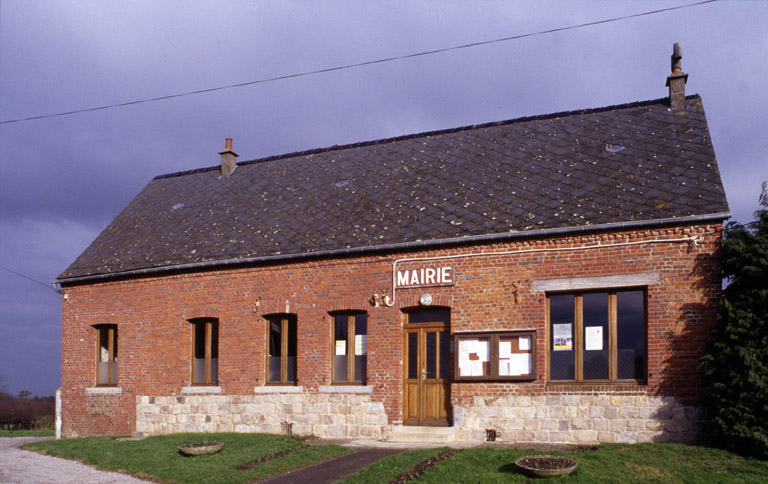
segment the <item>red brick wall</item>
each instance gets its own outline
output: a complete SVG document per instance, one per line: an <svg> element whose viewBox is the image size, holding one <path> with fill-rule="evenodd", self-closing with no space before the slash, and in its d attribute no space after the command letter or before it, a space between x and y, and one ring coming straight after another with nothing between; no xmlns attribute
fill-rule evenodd
<svg viewBox="0 0 768 484"><path fill-rule="evenodd" d="M368 384L374 387L373 400L383 402L391 424L402 420L402 308L417 306L419 295L429 291L437 303L452 307L451 330L537 328L537 381L526 383L459 383L452 385L452 404L468 406L475 395L542 394L563 390L546 386L546 336L545 293L532 291L533 280L652 273L660 273L660 284L648 287L648 385L640 389L651 395L670 395L694 401L698 393L697 359L716 319L720 290L720 271L717 245L722 225L703 226L544 239L426 251L321 260L140 278L64 288L62 360L62 410L64 435L128 434L135 429L136 395L180 395L182 387L191 385L191 318L214 317L219 319L219 379L223 394L252 394L254 386L265 385L266 314L287 311L298 315L298 382L307 392L331 383L331 310L354 309L368 311ZM374 307L370 301L374 293L391 292L393 259L536 249L549 249L702 235L700 243L654 243L585 250L536 252L450 259L456 279L453 286L397 290L394 307ZM118 324L119 395L86 395L85 390L95 383L96 324ZM409 261L398 268L413 268L435 264ZM575 391L606 392L604 387L584 387ZM517 302L512 294L517 286Z"/></svg>

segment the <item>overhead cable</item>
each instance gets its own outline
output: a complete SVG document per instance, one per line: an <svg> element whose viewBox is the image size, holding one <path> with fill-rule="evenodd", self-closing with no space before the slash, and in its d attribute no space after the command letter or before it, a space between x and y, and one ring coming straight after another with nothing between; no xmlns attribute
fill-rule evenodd
<svg viewBox="0 0 768 484"><path fill-rule="evenodd" d="M51 114L47 114L0 121L0 125L58 117L110 109L154 102L249 86L349 69L436 54L515 40L603 24L682 9L716 2L721 0L705 0L699 2L649 11L623 16L589 22L570 26L562 27L490 40L431 50L351 64L256 80L216 87L150 98L75 110Z"/></svg>

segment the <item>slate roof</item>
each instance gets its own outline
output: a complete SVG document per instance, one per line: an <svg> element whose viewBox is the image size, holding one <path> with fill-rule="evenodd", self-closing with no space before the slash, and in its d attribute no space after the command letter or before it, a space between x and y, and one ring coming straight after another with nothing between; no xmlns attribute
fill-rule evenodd
<svg viewBox="0 0 768 484"><path fill-rule="evenodd" d="M492 234L536 233L541 230L722 214L721 220L729 215L700 96L688 96L686 109L669 111L666 99L525 118L277 156L240 163L229 178L220 177L219 166L155 177L58 279L65 279L179 265L312 254L458 238L462 240Z"/></svg>

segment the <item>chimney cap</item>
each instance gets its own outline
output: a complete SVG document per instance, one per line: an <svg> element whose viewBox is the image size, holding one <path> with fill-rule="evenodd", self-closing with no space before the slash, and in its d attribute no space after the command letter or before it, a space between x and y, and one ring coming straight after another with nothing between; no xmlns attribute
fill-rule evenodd
<svg viewBox="0 0 768 484"><path fill-rule="evenodd" d="M671 74L667 78L666 82L666 86L669 87L671 81L679 78L683 78L684 84L687 83L688 73L682 72L682 65L681 61L682 57L682 44L679 42L675 42L673 45L673 52L671 58Z"/></svg>
<svg viewBox="0 0 768 484"><path fill-rule="evenodd" d="M232 149L232 139L230 138L226 138L225 144L225 148L223 151L219 152L220 156L225 154L230 153L236 157L240 156Z"/></svg>

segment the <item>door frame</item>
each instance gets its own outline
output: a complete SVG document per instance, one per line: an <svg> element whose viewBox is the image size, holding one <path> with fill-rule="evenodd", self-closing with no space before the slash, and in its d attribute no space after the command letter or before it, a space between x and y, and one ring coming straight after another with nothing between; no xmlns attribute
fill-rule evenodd
<svg viewBox="0 0 768 484"><path fill-rule="evenodd" d="M440 355L440 343L439 332L447 332L450 349L450 321L443 321L416 323L408 324L408 316L406 312L406 322L403 329L403 425L412 426L452 426L452 408L450 402L451 373L453 369L450 363L451 353L449 349L447 355ZM436 343L437 353L436 370L439 377L428 383L426 377L426 335L429 331L438 333ZM410 334L417 334L417 376L416 380L407 378L410 364L408 340ZM428 402L428 385L430 390L438 394L438 401L433 404L442 409L445 415L429 415ZM448 357L448 362L444 366L440 364L440 357ZM441 375L440 367L447 368L448 375ZM414 406L417 415L412 415ZM410 395L411 391L416 391L416 395ZM415 404L411 398L416 398Z"/></svg>

